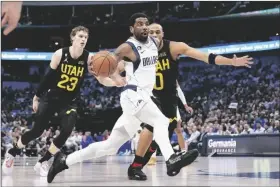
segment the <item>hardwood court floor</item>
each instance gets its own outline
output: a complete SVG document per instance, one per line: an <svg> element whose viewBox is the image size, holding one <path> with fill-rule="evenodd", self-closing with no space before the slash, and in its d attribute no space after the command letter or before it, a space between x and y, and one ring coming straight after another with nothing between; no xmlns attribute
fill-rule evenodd
<svg viewBox="0 0 280 187"><path fill-rule="evenodd" d="M148 181L130 181L127 177L127 169L133 157L131 156L109 156L74 165L69 169L61 173L54 179L53 183L48 184L45 177L41 177L35 174L33 167L38 158L18 158L16 159L14 171L12 176L2 176L2 186L279 186L279 181L280 177L279 170L279 157L214 157L210 158L204 157L200 157L191 165L182 169L180 173L174 177L167 176L166 171L166 167L162 157L158 157L157 165L145 167L144 171L148 177Z"/></svg>

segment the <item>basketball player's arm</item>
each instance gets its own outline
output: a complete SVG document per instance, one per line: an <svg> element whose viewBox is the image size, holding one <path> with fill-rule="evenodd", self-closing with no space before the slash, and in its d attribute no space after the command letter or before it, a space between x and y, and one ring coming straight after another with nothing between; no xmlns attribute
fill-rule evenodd
<svg viewBox="0 0 280 187"><path fill-rule="evenodd" d="M34 99L39 99L45 91L49 89L50 85L54 79L56 74L56 70L60 63L60 62L62 55L62 49L58 49L53 55L50 64L49 68L48 68L46 73L43 79L40 83L36 93L34 97Z"/></svg>
<svg viewBox="0 0 280 187"><path fill-rule="evenodd" d="M178 88L176 88L178 92L178 96L182 102L184 106L187 105L186 99L182 90L180 87L180 84L179 86L178 81L176 81L177 87Z"/></svg>
<svg viewBox="0 0 280 187"><path fill-rule="evenodd" d="M184 94L181 88L180 87L180 86L177 80L176 80L178 95L178 96L182 102L184 106L186 111L192 114L193 113L193 109L189 106L188 105L186 101L185 95Z"/></svg>
<svg viewBox="0 0 280 187"><path fill-rule="evenodd" d="M133 62L136 61L136 55L135 55L133 50L131 46L129 44L125 43L121 44L114 52L114 54L116 58L118 63L122 61L123 60L129 59L129 60Z"/></svg>
<svg viewBox="0 0 280 187"><path fill-rule="evenodd" d="M200 52L202 51L196 49L189 46L183 42L172 42L174 41L170 42L170 48L173 59L175 60L177 59L179 55L185 55L192 58L202 61L209 64L224 65L241 66L245 66L250 68L250 65L254 63L250 61L253 59L247 56L245 56L238 58L234 55L234 59L233 57L232 59L224 57L220 55L216 55L212 53L208 54L209 53Z"/></svg>

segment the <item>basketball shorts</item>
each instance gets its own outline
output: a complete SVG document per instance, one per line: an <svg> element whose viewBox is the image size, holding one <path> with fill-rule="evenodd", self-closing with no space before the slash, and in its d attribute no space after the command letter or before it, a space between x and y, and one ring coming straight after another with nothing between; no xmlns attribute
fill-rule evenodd
<svg viewBox="0 0 280 187"><path fill-rule="evenodd" d="M127 127L125 127L127 132L128 132L131 137L135 134L140 127L141 123L145 123L150 125L154 124L156 119L162 119L163 121L168 123L169 120L167 118L160 110L151 97L152 96L147 90L139 88L133 85L128 85L123 89L125 90L121 93L120 102L123 112L124 117L125 117L124 121L128 121L131 123L128 123ZM176 110L175 113L176 115Z"/></svg>
<svg viewBox="0 0 280 187"><path fill-rule="evenodd" d="M174 96L170 95L166 96L162 95L155 95L156 99L159 101L161 108L162 113L168 118L169 118L171 124L174 121L178 122L178 117L179 112L178 105L178 98L175 94Z"/></svg>
<svg viewBox="0 0 280 187"><path fill-rule="evenodd" d="M39 104L37 114L36 112L36 117L43 118L47 120L48 121L50 121L50 118L56 114L59 119L61 119L66 116L70 114L72 112L77 113L77 106L74 102L68 101L63 102L60 100L54 100L46 99L42 99Z"/></svg>

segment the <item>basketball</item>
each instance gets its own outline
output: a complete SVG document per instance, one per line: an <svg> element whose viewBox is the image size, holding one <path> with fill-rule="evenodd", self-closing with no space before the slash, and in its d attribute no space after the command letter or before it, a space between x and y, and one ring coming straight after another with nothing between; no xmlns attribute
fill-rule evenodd
<svg viewBox="0 0 280 187"><path fill-rule="evenodd" d="M93 71L94 76L108 77L109 76L113 73L114 73L117 67L117 60L113 54L112 54L108 51L100 51L95 54L91 60L90 66L92 73Z"/></svg>

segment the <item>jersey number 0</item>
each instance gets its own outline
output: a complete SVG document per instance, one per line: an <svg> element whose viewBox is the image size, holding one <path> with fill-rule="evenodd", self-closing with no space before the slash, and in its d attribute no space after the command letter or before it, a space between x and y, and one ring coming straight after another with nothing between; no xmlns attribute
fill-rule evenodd
<svg viewBox="0 0 280 187"><path fill-rule="evenodd" d="M68 75L64 74L62 74L61 77L62 80L58 82L57 86L60 88L65 89L68 91L73 91L75 89L78 82L78 78L74 77L69 77ZM66 84L69 82L70 82L70 84Z"/></svg>
<svg viewBox="0 0 280 187"><path fill-rule="evenodd" d="M161 90L165 87L164 86L163 74L159 72L157 73L156 74L156 84L154 85L154 89L157 90Z"/></svg>

